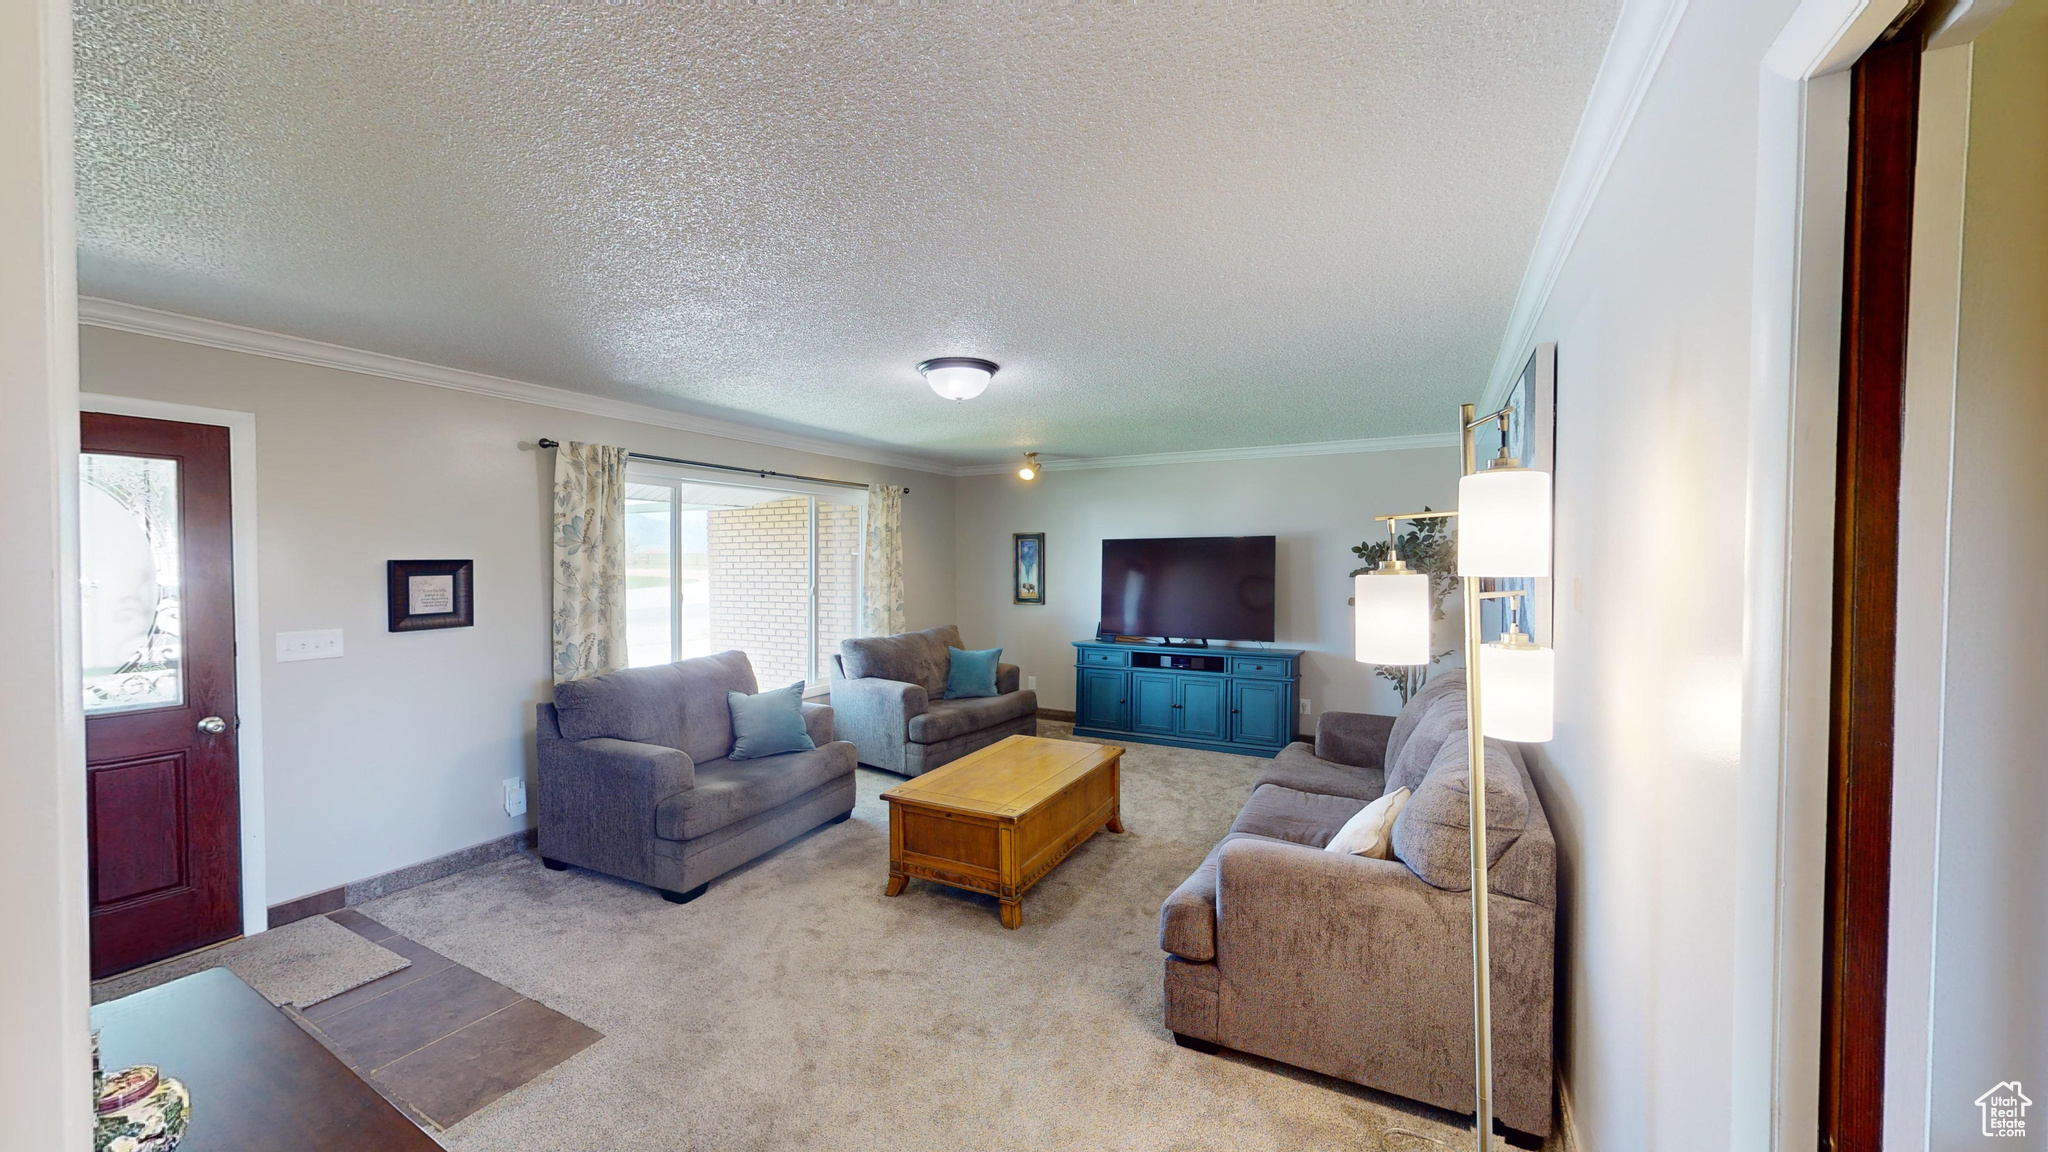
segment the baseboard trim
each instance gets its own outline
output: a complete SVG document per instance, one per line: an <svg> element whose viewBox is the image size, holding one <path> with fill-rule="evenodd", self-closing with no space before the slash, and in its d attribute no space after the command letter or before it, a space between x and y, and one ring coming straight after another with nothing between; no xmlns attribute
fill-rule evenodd
<svg viewBox="0 0 2048 1152"><path fill-rule="evenodd" d="M1077 719L1075 711L1040 707L1036 711L1036 719L1058 722L1072 722Z"/></svg>
<svg viewBox="0 0 2048 1152"><path fill-rule="evenodd" d="M537 841L536 829L530 829L503 836L399 869L268 907L268 927L273 928L369 901L532 849Z"/></svg>
<svg viewBox="0 0 2048 1152"><path fill-rule="evenodd" d="M336 911L346 906L345 888L337 887L315 893L293 900L271 905L267 908L267 927L273 929L302 920Z"/></svg>
<svg viewBox="0 0 2048 1152"><path fill-rule="evenodd" d="M1561 1065L1554 1065L1553 1072L1557 1095L1557 1115L1555 1125L1556 1144L1557 1152L1578 1152L1583 1146L1579 1138L1575 1120L1575 1112L1568 1084Z"/></svg>

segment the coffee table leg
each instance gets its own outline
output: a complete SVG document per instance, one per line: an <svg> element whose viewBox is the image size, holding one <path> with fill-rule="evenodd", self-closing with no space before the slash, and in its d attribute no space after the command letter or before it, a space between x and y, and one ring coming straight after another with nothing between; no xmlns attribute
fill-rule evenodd
<svg viewBox="0 0 2048 1152"><path fill-rule="evenodd" d="M1000 904L1000 915L1002 926L1007 929L1018 929L1021 924L1021 900L1002 900Z"/></svg>
<svg viewBox="0 0 2048 1152"><path fill-rule="evenodd" d="M892 873L889 877L885 892L886 896L893 897L901 894L907 888L908 876L898 873Z"/></svg>
<svg viewBox="0 0 2048 1152"><path fill-rule="evenodd" d="M1104 827L1110 832L1120 834L1125 831L1119 811L1111 816Z"/></svg>

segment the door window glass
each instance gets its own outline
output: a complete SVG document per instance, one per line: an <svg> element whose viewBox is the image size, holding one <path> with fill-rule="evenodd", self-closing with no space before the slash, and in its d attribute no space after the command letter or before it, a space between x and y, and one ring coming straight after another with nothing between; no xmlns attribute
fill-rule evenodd
<svg viewBox="0 0 2048 1152"><path fill-rule="evenodd" d="M88 453L81 455L80 564L82 591L81 639L84 670L84 707L88 714L182 704L181 664L181 557L178 461L167 459Z"/></svg>

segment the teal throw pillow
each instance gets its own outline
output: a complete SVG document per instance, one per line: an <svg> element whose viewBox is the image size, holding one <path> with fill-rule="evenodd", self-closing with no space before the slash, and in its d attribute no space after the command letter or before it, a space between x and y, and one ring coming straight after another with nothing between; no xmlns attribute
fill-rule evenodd
<svg viewBox="0 0 2048 1152"><path fill-rule="evenodd" d="M804 723L801 706L805 685L800 681L785 688L751 695L728 691L728 701L734 735L734 744L728 758L737 761L815 748Z"/></svg>
<svg viewBox="0 0 2048 1152"><path fill-rule="evenodd" d="M964 650L948 647L950 658L945 699L991 697L999 694L996 683L997 667L1002 649Z"/></svg>

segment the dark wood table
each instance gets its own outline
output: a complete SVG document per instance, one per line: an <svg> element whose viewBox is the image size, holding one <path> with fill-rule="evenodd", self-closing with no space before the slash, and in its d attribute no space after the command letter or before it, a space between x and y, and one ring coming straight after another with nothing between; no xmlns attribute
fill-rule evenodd
<svg viewBox="0 0 2048 1152"><path fill-rule="evenodd" d="M406 1152L439 1149L439 1145L280 1011L224 968L214 968L92 1008L92 1026L100 1032L103 1066L109 1071L136 1064L156 1064L164 1075L182 1080L192 1096L191 1124L178 1152L274 1152Z"/></svg>

